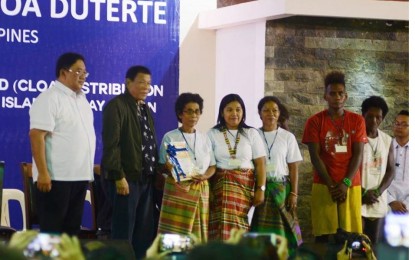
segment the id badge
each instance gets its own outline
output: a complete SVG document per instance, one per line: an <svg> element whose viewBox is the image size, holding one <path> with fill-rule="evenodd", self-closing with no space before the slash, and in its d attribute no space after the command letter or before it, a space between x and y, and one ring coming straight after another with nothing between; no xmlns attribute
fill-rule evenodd
<svg viewBox="0 0 415 260"><path fill-rule="evenodd" d="M266 164L266 172L269 173L274 173L276 169L276 167L275 163L272 163L270 162Z"/></svg>
<svg viewBox="0 0 415 260"><path fill-rule="evenodd" d="M382 162L382 159L381 154L377 153L373 155L373 159L372 159L373 161L376 166L380 166Z"/></svg>
<svg viewBox="0 0 415 260"><path fill-rule="evenodd" d="M241 164L241 160L237 159L231 159L228 161L228 165L232 167L233 168L240 168Z"/></svg>
<svg viewBox="0 0 415 260"><path fill-rule="evenodd" d="M369 174L374 175L380 175L381 172L379 168L377 167L373 168L370 168L369 170Z"/></svg>
<svg viewBox="0 0 415 260"><path fill-rule="evenodd" d="M343 145L335 144L335 152L338 153L347 153L347 146Z"/></svg>

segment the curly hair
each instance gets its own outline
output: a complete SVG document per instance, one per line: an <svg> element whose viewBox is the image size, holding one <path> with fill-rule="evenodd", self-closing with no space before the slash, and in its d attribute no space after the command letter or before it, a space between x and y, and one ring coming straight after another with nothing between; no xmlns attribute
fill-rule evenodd
<svg viewBox="0 0 415 260"><path fill-rule="evenodd" d="M203 101L202 97L198 94L188 93L183 93L181 94L180 94L175 103L175 110L176 116L179 122L183 122L182 121L179 117L183 112L185 106L189 103L197 103L199 106L200 112L202 115L203 109Z"/></svg>
<svg viewBox="0 0 415 260"><path fill-rule="evenodd" d="M388 106L386 102L382 97L378 96L372 96L364 100L361 106L362 115L366 114L367 111L371 108L380 108L382 111L382 118L385 118L389 110Z"/></svg>

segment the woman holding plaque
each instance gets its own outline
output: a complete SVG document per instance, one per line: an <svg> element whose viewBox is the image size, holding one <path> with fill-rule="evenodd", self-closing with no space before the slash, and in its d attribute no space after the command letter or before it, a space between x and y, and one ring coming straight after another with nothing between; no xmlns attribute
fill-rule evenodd
<svg viewBox="0 0 415 260"><path fill-rule="evenodd" d="M236 94L229 94L223 98L220 104L217 125L207 132L212 143L217 166L216 174L210 179L211 188L209 232L209 239L222 240L227 240L230 236L230 232L232 228L236 228L244 230L249 230L248 216L248 212L251 206L257 206L264 202L265 180L265 157L266 153L260 136L257 130L245 124L246 112L244 103L240 96Z"/></svg>
<svg viewBox="0 0 415 260"><path fill-rule="evenodd" d="M302 158L297 141L294 135L281 127L278 126L278 121L280 114L279 106L280 102L275 96L266 96L259 101L258 108L258 112L262 121L262 126L259 130L265 148L267 153L266 160L266 178L265 203L255 208L253 219L251 225L252 231L261 232L271 232L286 237L288 241L288 245L291 253L302 242L300 229L296 215L298 191L298 165Z"/></svg>
<svg viewBox="0 0 415 260"><path fill-rule="evenodd" d="M165 185L158 230L159 233L176 233L186 235L192 233L196 236L203 242L207 242L208 238L209 193L209 185L207 180L215 173L215 162L210 141L206 134L198 131L195 128L202 113L203 109L203 100L198 94L184 93L177 98L175 105L175 111L178 120L182 126L165 134L162 141L159 153L159 162L168 174ZM193 166L193 170L190 171L188 166L182 165L181 169L185 171L181 176L173 176L173 174L177 174L173 169L167 150L174 146L187 148L188 158ZM173 165L177 167L181 165Z"/></svg>

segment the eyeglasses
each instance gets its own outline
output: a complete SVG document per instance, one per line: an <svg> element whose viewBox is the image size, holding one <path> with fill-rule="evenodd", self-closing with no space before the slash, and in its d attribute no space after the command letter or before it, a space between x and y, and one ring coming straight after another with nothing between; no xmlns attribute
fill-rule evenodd
<svg viewBox="0 0 415 260"><path fill-rule="evenodd" d="M66 70L73 73L79 77L82 75L86 76L85 77L86 79L89 75L89 72L80 70L74 71L72 69L68 69Z"/></svg>
<svg viewBox="0 0 415 260"><path fill-rule="evenodd" d="M394 121L394 127L398 127L405 128L409 127L409 124L405 123L401 123L396 121L395 123Z"/></svg>
<svg viewBox="0 0 415 260"><path fill-rule="evenodd" d="M202 112L198 109L196 110L188 109L190 110L185 110L182 112L188 115L194 115L192 114L200 115L201 113Z"/></svg>

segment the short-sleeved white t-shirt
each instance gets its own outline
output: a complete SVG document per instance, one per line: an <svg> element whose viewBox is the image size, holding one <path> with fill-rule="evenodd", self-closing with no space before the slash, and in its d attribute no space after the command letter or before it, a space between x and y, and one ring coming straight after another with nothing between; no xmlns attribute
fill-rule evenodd
<svg viewBox="0 0 415 260"><path fill-rule="evenodd" d="M266 161L267 165L272 164L274 167L267 167L267 178L278 178L289 175L288 167L288 163L298 162L303 160L299 148L298 144L294 135L286 130L280 127L276 130L267 132L260 129L257 131L260 133L262 141L267 153L266 157Z"/></svg>
<svg viewBox="0 0 415 260"><path fill-rule="evenodd" d="M161 143L159 153L159 164L166 164L166 145L173 142L185 142L187 146L189 154L191 157L195 166L199 169L200 173L205 173L208 167L216 164L212 149L212 146L210 141L206 134L196 130L195 133L183 133L183 136L179 129L175 129L165 134Z"/></svg>

